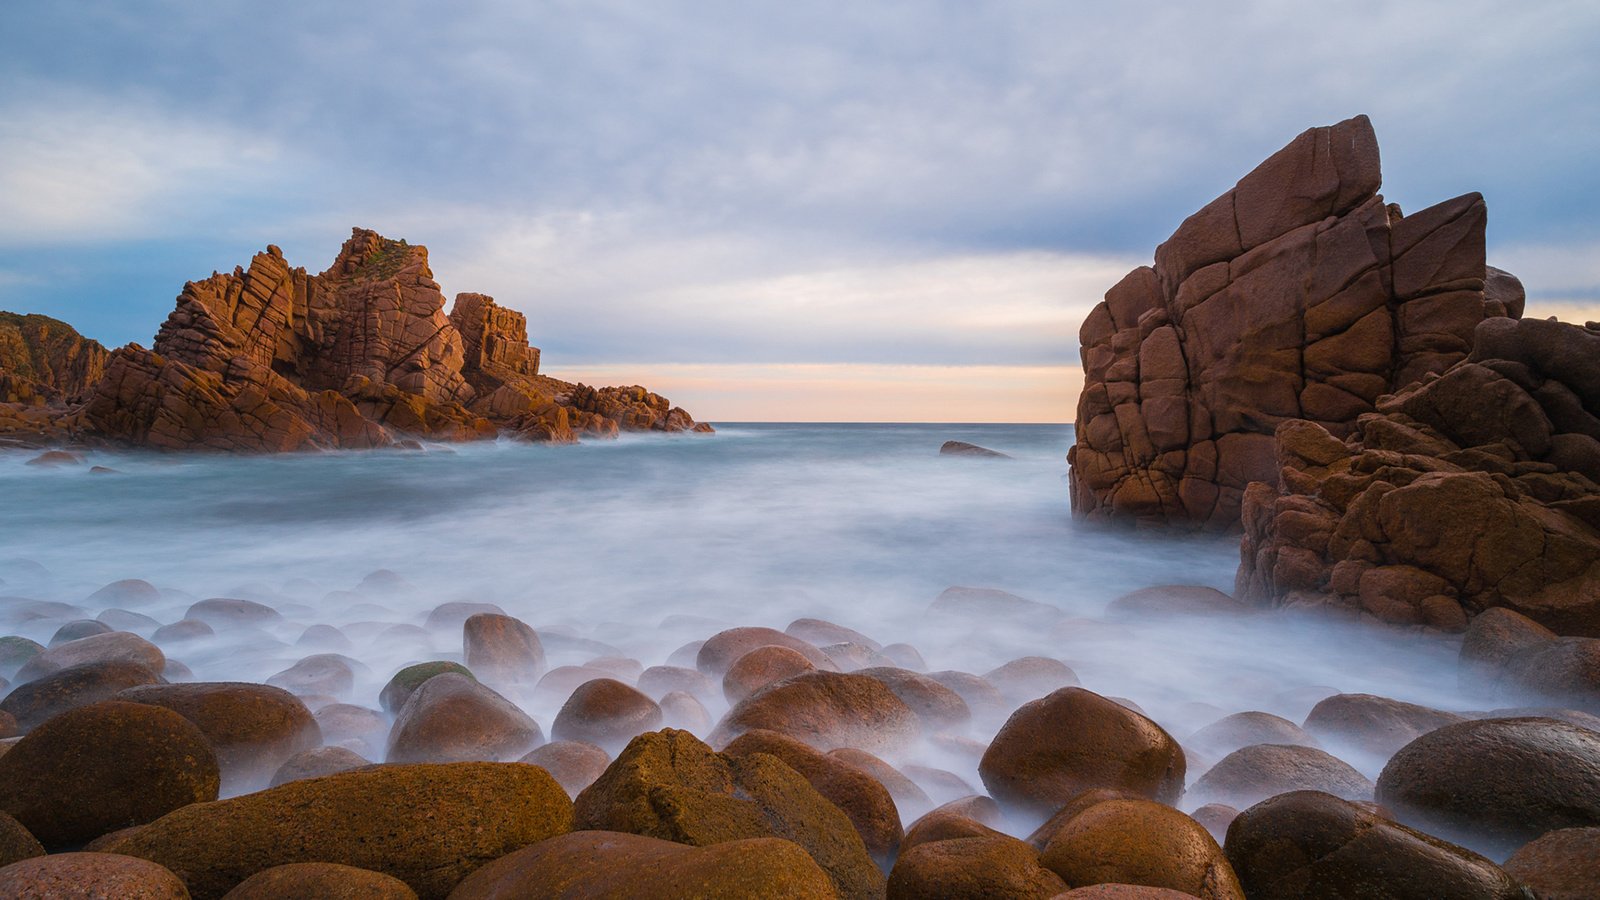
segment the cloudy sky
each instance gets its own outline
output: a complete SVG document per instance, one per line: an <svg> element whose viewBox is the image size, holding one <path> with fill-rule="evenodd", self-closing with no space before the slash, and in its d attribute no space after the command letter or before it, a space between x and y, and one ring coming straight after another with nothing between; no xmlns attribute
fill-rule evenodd
<svg viewBox="0 0 1600 900"><path fill-rule="evenodd" d="M644 382L709 420L1069 421L1079 383L1076 330L1088 308L1184 218L1301 130L1367 112L1384 150L1385 195L1409 211L1476 189L1489 199L1491 260L1524 278L1533 314L1600 320L1600 4L1581 2L1118 3L1017 2L622 2L300 3L8 0L0 29L0 308L53 314L108 345L150 340L184 281L233 267L270 242L313 272L325 268L354 224L426 245L445 293L479 290L525 313L549 374L594 382Z"/></svg>

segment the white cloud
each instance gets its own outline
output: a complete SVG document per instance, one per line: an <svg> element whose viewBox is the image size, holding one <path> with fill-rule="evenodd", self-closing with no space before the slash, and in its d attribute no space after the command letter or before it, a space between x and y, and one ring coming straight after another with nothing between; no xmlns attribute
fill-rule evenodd
<svg viewBox="0 0 1600 900"><path fill-rule="evenodd" d="M271 179L265 169L283 155L275 142L228 125L189 119L151 105L105 96L55 92L19 101L14 94L0 112L0 242L15 245L157 238L191 233L195 223L186 214L210 222L223 203L249 189L259 189Z"/></svg>

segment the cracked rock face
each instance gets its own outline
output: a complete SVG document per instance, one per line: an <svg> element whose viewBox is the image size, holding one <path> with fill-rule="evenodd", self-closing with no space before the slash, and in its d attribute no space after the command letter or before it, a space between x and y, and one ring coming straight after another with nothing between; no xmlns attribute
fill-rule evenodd
<svg viewBox="0 0 1600 900"><path fill-rule="evenodd" d="M248 266L187 284L150 350L131 344L110 354L60 323L37 316L0 316L0 437L35 435L44 440L87 439L173 450L192 449L273 452L326 448L363 449L386 446L405 436L457 442L492 437L502 432L527 440L566 442L583 435L613 436L621 430L708 431L687 413L640 387L590 388L539 375L539 350L528 343L525 318L480 294L459 294L451 314L429 268L427 249L356 228L328 270L316 275L289 265L275 246L255 255Z"/></svg>
<svg viewBox="0 0 1600 900"><path fill-rule="evenodd" d="M1520 317L1523 293L1515 278L1485 266L1486 207L1480 194L1468 194L1405 217L1377 193L1381 180L1377 142L1365 116L1302 134L1185 222L1155 252L1155 265L1137 268L1111 289L1084 322L1080 334L1086 381L1078 406L1071 472L1073 509L1085 518L1225 531L1238 529L1245 489L1252 481L1276 481L1274 430L1288 419L1308 419L1341 438L1385 395L1461 361L1472 350L1474 328L1488 317Z"/></svg>
<svg viewBox="0 0 1600 900"><path fill-rule="evenodd" d="M1495 606L1511 609L1561 634L1600 636L1600 330L1554 321L1500 319L1479 325L1473 355L1443 374L1427 378L1380 402L1378 411L1361 416L1345 441L1316 423L1290 420L1278 428L1280 479L1249 487L1237 594L1257 604L1324 607L1396 624L1463 630L1469 618Z"/></svg>

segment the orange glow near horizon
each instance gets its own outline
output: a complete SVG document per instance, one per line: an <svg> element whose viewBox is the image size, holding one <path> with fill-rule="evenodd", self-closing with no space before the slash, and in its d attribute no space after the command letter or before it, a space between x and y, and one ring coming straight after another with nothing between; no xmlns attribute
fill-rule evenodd
<svg viewBox="0 0 1600 900"><path fill-rule="evenodd" d="M701 421L1071 423L1084 378L1080 366L947 366L855 364L642 364L554 366L546 375L596 385L642 384L672 400Z"/></svg>

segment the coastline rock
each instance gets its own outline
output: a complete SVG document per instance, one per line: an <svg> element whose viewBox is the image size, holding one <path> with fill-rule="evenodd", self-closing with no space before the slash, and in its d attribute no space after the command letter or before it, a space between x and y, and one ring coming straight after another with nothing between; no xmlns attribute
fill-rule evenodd
<svg viewBox="0 0 1600 900"><path fill-rule="evenodd" d="M520 759L521 763L539 766L549 772L569 795L574 797L600 777L611 763L611 757L603 748L580 741L556 740L532 750Z"/></svg>
<svg viewBox="0 0 1600 900"><path fill-rule="evenodd" d="M339 773L371 765L370 761L349 749L335 746L324 746L305 750L295 754L284 761L273 773L267 787L276 787L289 782Z"/></svg>
<svg viewBox="0 0 1600 900"><path fill-rule="evenodd" d="M68 324L43 315L31 314L26 315L0 311L0 404L16 404L32 407L67 404L81 400L103 375L109 352L97 342L82 336Z"/></svg>
<svg viewBox="0 0 1600 900"><path fill-rule="evenodd" d="M1139 267L1110 289L1079 331L1086 382L1078 406L1070 472L1074 512L1090 519L1224 531L1238 529L1248 484L1277 481L1274 429L1287 420L1310 420L1338 437L1349 433L1359 416L1375 411L1381 397L1463 360L1473 348L1473 329L1487 318L1521 315L1514 278L1486 284L1485 241L1486 207L1480 194L1468 194L1405 217L1377 193L1381 180L1377 141L1367 117L1360 116L1300 135L1183 223L1156 251L1154 267Z"/></svg>
<svg viewBox="0 0 1600 900"><path fill-rule="evenodd" d="M29 682L66 669L80 666L119 662L132 663L158 674L164 670L166 662L164 654L153 644L131 633L107 631L54 644L30 659L15 673L16 680L20 683Z"/></svg>
<svg viewBox="0 0 1600 900"><path fill-rule="evenodd" d="M552 726L552 737L559 740L580 741L608 748L620 747L637 735L660 727L663 716L661 707L638 690L612 678L596 678L579 685L569 697L558 713Z"/></svg>
<svg viewBox="0 0 1600 900"><path fill-rule="evenodd" d="M703 643L696 654L696 668L712 676L724 676L740 658L758 648L768 646L785 647L798 653L819 669L830 669L833 665L817 647L807 642L770 628L758 627L737 627L717 633Z"/></svg>
<svg viewBox="0 0 1600 900"><path fill-rule="evenodd" d="M1039 854L1025 843L1007 835L993 833L986 835L920 842L903 853L895 863L888 880L887 897L891 900L912 900L935 897L951 900L1048 900L1064 892L1069 885L1056 874L1040 864Z"/></svg>
<svg viewBox="0 0 1600 900"><path fill-rule="evenodd" d="M117 693L117 700L154 705L172 710L194 724L214 749L226 791L252 786L272 774L294 754L319 746L324 738L316 720L301 700L283 689L248 683L190 683L133 687Z"/></svg>
<svg viewBox="0 0 1600 900"><path fill-rule="evenodd" d="M45 849L40 843L24 826L8 813L0 812L0 868L21 860L45 855Z"/></svg>
<svg viewBox="0 0 1600 900"><path fill-rule="evenodd" d="M1549 832L1518 849L1503 865L1505 872L1533 890L1541 900L1582 900L1600 895L1600 827L1562 829Z"/></svg>
<svg viewBox="0 0 1600 900"><path fill-rule="evenodd" d="M470 670L458 663L447 661L431 661L406 666L395 673L380 692L380 704L386 712L398 713L412 694L432 677L449 673L459 675L472 680L476 680Z"/></svg>
<svg viewBox="0 0 1600 900"><path fill-rule="evenodd" d="M1206 900L1244 900L1245 895L1223 849L1200 824L1184 814L1159 803L1141 799L1106 800L1088 807L1063 824L1040 854L1041 863L1070 885L1085 886L1103 882L1176 889Z"/></svg>
<svg viewBox="0 0 1600 900"><path fill-rule="evenodd" d="M383 873L332 863L293 863L266 869L246 879L225 895L225 900L322 900L327 897L342 900L416 900L417 894L404 882Z"/></svg>
<svg viewBox="0 0 1600 900"><path fill-rule="evenodd" d="M234 798L190 805L170 813L105 850L151 860L182 874L195 900L217 898L258 872L289 863L336 863L386 874L405 882L424 900L443 900L464 877L487 863L520 848L571 830L572 802L549 775L536 767L496 763L458 763L437 765L385 765L301 781Z"/></svg>
<svg viewBox="0 0 1600 900"><path fill-rule="evenodd" d="M17 900L64 900L70 898L114 898L121 900L189 900L191 895L180 878L167 868L148 861L114 854L95 852L68 852L26 860L0 869L0 895Z"/></svg>
<svg viewBox="0 0 1600 900"><path fill-rule="evenodd" d="M1443 896L1468 900L1527 900L1517 882L1483 856L1396 823L1352 803L1313 790L1282 794L1243 811L1229 827L1224 849L1250 900L1296 900L1310 896L1343 897L1379 896L1403 900L1434 900Z"/></svg>
<svg viewBox="0 0 1600 900"><path fill-rule="evenodd" d="M914 712L922 722L936 729L964 727L972 718L971 710L960 694L930 677L904 669L888 667L874 667L858 670L855 674L866 676L881 682Z"/></svg>
<svg viewBox="0 0 1600 900"><path fill-rule="evenodd" d="M1299 726L1288 720L1266 712L1247 711L1227 716L1202 728L1182 741L1186 749L1193 749L1205 755L1218 759L1236 750L1256 744L1278 744L1320 748L1318 741Z"/></svg>
<svg viewBox="0 0 1600 900"><path fill-rule="evenodd" d="M700 847L751 838L776 837L792 841L805 850L830 877L842 898L882 897L885 879L847 816L813 788L805 778L777 758L758 752L743 758L722 756L688 733L667 729L637 736L595 783L580 793L574 805L576 830L621 831Z"/></svg>
<svg viewBox="0 0 1600 900"><path fill-rule="evenodd" d="M1553 321L1490 319L1477 326L1472 356L1439 375L1405 388L1360 417L1344 441L1314 423L1288 420L1277 428L1277 469L1251 488L1245 504L1245 534L1235 593L1255 605L1321 608L1398 625L1462 632L1471 618L1497 606L1511 609L1560 634L1600 638L1600 367L1600 331Z"/></svg>
<svg viewBox="0 0 1600 900"><path fill-rule="evenodd" d="M824 752L844 746L876 753L891 753L904 749L922 733L918 715L883 683L868 676L814 670L767 685L735 705L719 722L709 739L712 746L722 746L749 730L764 729L797 738Z"/></svg>
<svg viewBox="0 0 1600 900"><path fill-rule="evenodd" d="M466 676L448 672L430 678L418 687L399 710L389 736L386 761L390 763L449 763L475 761L496 761L519 758L544 740L539 725L509 700Z"/></svg>
<svg viewBox="0 0 1600 900"><path fill-rule="evenodd" d="M1089 690L1069 687L1023 705L1006 721L983 756L978 771L991 796L1003 804L1018 806L1044 818L1082 791L1097 788L1119 788L1163 803L1174 804L1184 791L1185 760L1182 748L1157 723Z"/></svg>
<svg viewBox="0 0 1600 900"><path fill-rule="evenodd" d="M494 683L537 682L546 669L545 653L538 636L530 626L510 616L491 613L478 613L467 618L463 624L465 660L468 667L484 680Z"/></svg>
<svg viewBox="0 0 1600 900"><path fill-rule="evenodd" d="M939 454L946 456L956 456L974 458L1001 459L1014 459L1011 455L963 441L949 440L940 447Z"/></svg>
<svg viewBox="0 0 1600 900"><path fill-rule="evenodd" d="M512 897L580 897L595 900L673 900L686 897L752 900L781 897L797 900L831 900L838 895L830 878L804 850L788 840L767 837L742 839L706 846L692 846L647 836L587 829L552 838L510 854L483 867L463 881L451 895L451 900L497 900Z"/></svg>
<svg viewBox="0 0 1600 900"><path fill-rule="evenodd" d="M1227 755L1196 781L1189 791L1195 801L1206 803L1224 803L1237 808L1245 808L1275 795L1300 790L1315 790L1353 801L1371 800L1374 790L1373 783L1347 763L1317 748L1291 745L1258 744L1241 748Z"/></svg>
<svg viewBox="0 0 1600 900"><path fill-rule="evenodd" d="M773 645L765 645L753 649L739 657L727 670L721 682L723 696L729 704L736 704L761 688L776 681L816 669L815 665L799 652L788 647Z"/></svg>
<svg viewBox="0 0 1600 900"><path fill-rule="evenodd" d="M1318 702L1307 716L1303 729L1325 744L1348 747L1380 759L1386 759L1416 738L1444 726L1464 721L1466 717L1433 708L1368 694L1338 694Z"/></svg>
<svg viewBox="0 0 1600 900"><path fill-rule="evenodd" d="M1376 800L1405 823L1500 858L1551 830L1600 825L1600 734L1550 718L1519 718L1468 721L1436 729L1404 746L1385 766L1377 781Z"/></svg>
<svg viewBox="0 0 1600 900"><path fill-rule="evenodd" d="M0 702L0 710L13 716L19 729L26 732L56 716L80 707L111 699L123 690L137 686L163 683L162 678L141 665L123 660L81 665L61 670L15 687Z"/></svg>
<svg viewBox="0 0 1600 900"><path fill-rule="evenodd" d="M178 714L164 708L109 700L69 711L37 727L0 758L0 808L15 818L48 849L79 845L116 829L150 822L181 806L215 800L221 783L216 758L200 729Z"/></svg>

